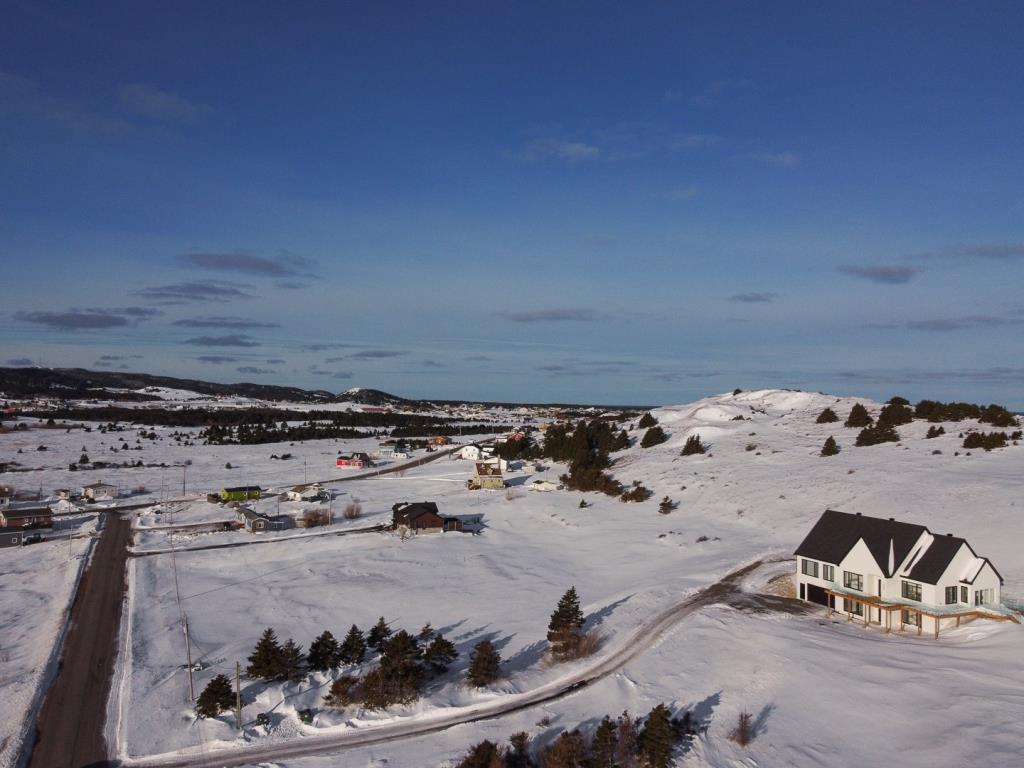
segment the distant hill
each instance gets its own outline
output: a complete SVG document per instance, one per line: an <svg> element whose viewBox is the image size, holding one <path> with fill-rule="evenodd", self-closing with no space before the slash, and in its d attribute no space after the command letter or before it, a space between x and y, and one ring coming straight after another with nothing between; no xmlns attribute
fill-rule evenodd
<svg viewBox="0 0 1024 768"><path fill-rule="evenodd" d="M348 402L361 405L380 406L406 406L414 404L418 401L413 401L375 389L367 388L351 388L337 395L337 402Z"/></svg>
<svg viewBox="0 0 1024 768"><path fill-rule="evenodd" d="M0 368L0 391L12 397L38 396L110 399L108 388L134 390L155 387L186 390L209 396L238 396L264 400L302 402L332 402L335 398L333 393L321 390L305 390L301 388L247 383L224 384L148 374L105 371L92 371L79 368L57 369L32 367L28 368ZM118 399L161 400L157 395L135 392L127 395L118 394Z"/></svg>

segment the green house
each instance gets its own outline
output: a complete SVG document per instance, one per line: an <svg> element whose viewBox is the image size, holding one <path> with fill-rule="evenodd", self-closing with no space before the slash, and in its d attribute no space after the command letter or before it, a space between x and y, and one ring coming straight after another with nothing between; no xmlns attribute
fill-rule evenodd
<svg viewBox="0 0 1024 768"><path fill-rule="evenodd" d="M230 501L243 501L253 499L259 499L261 496L261 488L258 486L239 486L241 487L222 488L219 494L221 501L225 502Z"/></svg>

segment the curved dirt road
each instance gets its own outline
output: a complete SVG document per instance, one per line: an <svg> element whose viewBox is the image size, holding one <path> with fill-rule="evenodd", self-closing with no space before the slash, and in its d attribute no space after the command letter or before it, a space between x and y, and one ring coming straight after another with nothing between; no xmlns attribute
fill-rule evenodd
<svg viewBox="0 0 1024 768"><path fill-rule="evenodd" d="M220 750L206 755L196 752L149 756L124 760L121 765L160 768L216 768L335 752L358 746L369 746L438 732L461 724L490 719L537 706L571 694L612 675L656 643L674 625L692 613L706 606L722 603L746 610L763 611L810 612L807 606L793 599L744 592L738 587L743 578L764 562L760 560L736 570L714 584L702 589L645 621L615 650L568 676L527 692L510 696L472 708L463 708L447 714L350 732L305 737L288 743L269 744L264 747Z"/></svg>

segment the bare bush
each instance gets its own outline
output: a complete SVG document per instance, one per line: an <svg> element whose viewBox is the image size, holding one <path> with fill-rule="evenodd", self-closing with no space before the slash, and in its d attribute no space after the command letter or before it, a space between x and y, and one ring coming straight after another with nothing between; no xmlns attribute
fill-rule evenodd
<svg viewBox="0 0 1024 768"><path fill-rule="evenodd" d="M310 509L303 512L303 517L306 527L310 528L329 525L330 521L330 514L328 510L318 509Z"/></svg>
<svg viewBox="0 0 1024 768"><path fill-rule="evenodd" d="M741 746L747 746L753 739L755 734L753 729L751 712L741 711L738 716L736 727L729 737Z"/></svg>
<svg viewBox="0 0 1024 768"><path fill-rule="evenodd" d="M345 519L351 520L361 517L363 511L360 499L354 497L351 502L346 506L343 514Z"/></svg>

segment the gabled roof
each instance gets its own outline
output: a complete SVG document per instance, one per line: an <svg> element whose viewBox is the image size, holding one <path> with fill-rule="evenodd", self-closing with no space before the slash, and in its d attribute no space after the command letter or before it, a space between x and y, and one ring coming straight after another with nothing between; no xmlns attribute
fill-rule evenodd
<svg viewBox="0 0 1024 768"><path fill-rule="evenodd" d="M913 566L907 575L909 579L930 584L937 584L959 550L967 542L963 539L958 537L936 535L923 554Z"/></svg>
<svg viewBox="0 0 1024 768"><path fill-rule="evenodd" d="M880 569L888 576L892 576L888 568L890 541L894 552L895 565L899 566L906 558L912 547L927 529L923 526L827 509L795 551L796 555L838 565L859 540L863 539Z"/></svg>

